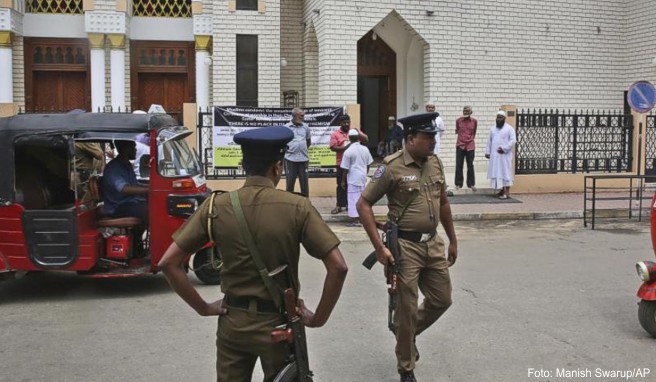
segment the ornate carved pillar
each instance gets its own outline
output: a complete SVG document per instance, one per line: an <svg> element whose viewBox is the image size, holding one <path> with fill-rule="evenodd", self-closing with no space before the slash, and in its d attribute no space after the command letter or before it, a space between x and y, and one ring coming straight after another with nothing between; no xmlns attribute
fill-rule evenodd
<svg viewBox="0 0 656 382"><path fill-rule="evenodd" d="M91 89L91 112L103 112L106 104L105 93L106 86L105 75L105 53L104 48L105 38L104 34L96 33L89 33L88 36L90 44L90 55Z"/></svg>
<svg viewBox="0 0 656 382"><path fill-rule="evenodd" d="M111 102L112 110L117 111L126 111L125 101L125 34L109 34L108 39L110 43L110 59L111 65L110 69L111 73Z"/></svg>
<svg viewBox="0 0 656 382"><path fill-rule="evenodd" d="M5 103L13 103L13 69L12 38L12 33L8 31L0 31L0 77L5 79L0 82L0 104Z"/></svg>

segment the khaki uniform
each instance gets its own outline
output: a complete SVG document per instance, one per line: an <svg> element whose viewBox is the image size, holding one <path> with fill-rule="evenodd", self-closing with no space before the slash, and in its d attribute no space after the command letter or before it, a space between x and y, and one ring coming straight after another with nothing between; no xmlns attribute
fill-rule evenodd
<svg viewBox="0 0 656 382"><path fill-rule="evenodd" d="M414 370L415 364L414 338L435 322L451 305L451 284L445 252L445 241L435 232L439 222L440 194L446 191L442 162L434 155L429 156L425 164L425 182L420 185L422 167L404 149L385 158L384 163L376 171L371 181L362 194L362 198L373 204L387 194L390 219L396 220L414 193L419 192L398 222L399 230L420 233L435 233L433 237L425 242L415 242L399 238L399 276L398 305L394 319L397 343L396 347L397 367L399 372ZM426 298L418 308L418 288Z"/></svg>
<svg viewBox="0 0 656 382"><path fill-rule="evenodd" d="M104 157L104 153L99 143L87 142L75 142L75 160L74 162L75 180L77 187L78 198L81 198L82 203L91 200L91 195L88 190L88 178L95 173L102 174Z"/></svg>
<svg viewBox="0 0 656 382"><path fill-rule="evenodd" d="M281 313L258 312L257 299L271 301L271 297L257 270L243 238L228 193L215 196L214 203L213 235L222 255L223 265L221 269L221 290L226 296L251 298L249 309L228 307L228 313L218 318L217 343L217 381L222 382L250 382L256 359L260 358L266 381L271 381L283 366L288 355L285 344L272 344L270 337L273 327L286 321ZM272 270L287 263L294 284L298 285L298 266L301 243L311 256L320 259L339 244L339 240L326 224L307 198L276 189L271 181L265 177L249 176L244 185L238 192L243 211L249 228L267 269ZM190 219L173 235L174 243L187 252L196 252L209 241L207 222L209 203L209 198Z"/></svg>

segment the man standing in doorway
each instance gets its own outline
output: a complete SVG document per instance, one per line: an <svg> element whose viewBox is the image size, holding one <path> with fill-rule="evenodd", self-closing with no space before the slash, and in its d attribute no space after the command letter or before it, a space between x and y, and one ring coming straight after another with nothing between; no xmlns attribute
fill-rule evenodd
<svg viewBox="0 0 656 382"><path fill-rule="evenodd" d="M442 136L445 130L444 120L439 115L435 119L436 133L435 138L436 142L434 150L434 154L439 157ZM436 102L432 101L426 104L426 112L431 113L436 112Z"/></svg>
<svg viewBox="0 0 656 382"><path fill-rule="evenodd" d="M516 142L516 137L514 128L506 123L506 113L503 111L497 111L496 124L490 128L490 135L486 146L485 157L490 160L488 168L488 172L487 176L490 181L491 187L498 191L497 196L501 199L508 199L510 190L513 183L512 158L512 150Z"/></svg>
<svg viewBox="0 0 656 382"><path fill-rule="evenodd" d="M308 125L304 123L304 110L295 107L292 111L292 120L286 125L294 134L293 140L289 142L287 151L285 154L286 188L287 192L293 192L295 186L296 178L299 179L301 193L306 197L309 196L308 173L308 164L309 160L308 149L311 143L311 133Z"/></svg>
<svg viewBox="0 0 656 382"><path fill-rule="evenodd" d="M331 212L331 214L336 214L345 211L347 207L347 191L345 179L345 170L340 167L345 150L350 146L350 141L348 135L348 133L351 128L350 116L345 114L340 117L340 128L332 133L329 146L332 151L336 152L336 181L337 185L336 190L336 206ZM365 144L368 140L368 136L357 129L359 136L359 141Z"/></svg>
<svg viewBox="0 0 656 382"><path fill-rule="evenodd" d="M472 191L476 191L475 182L475 176L473 164L475 153L475 138L477 130L477 120L471 116L473 111L470 105L463 108L463 116L456 120L456 133L457 137L456 148L456 161L455 186L457 190L463 187L463 163L466 159L467 167L467 185Z"/></svg>

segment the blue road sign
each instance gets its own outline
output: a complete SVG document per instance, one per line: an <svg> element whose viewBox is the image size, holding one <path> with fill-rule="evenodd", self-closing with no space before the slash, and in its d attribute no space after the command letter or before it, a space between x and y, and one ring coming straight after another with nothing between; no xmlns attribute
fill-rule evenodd
<svg viewBox="0 0 656 382"><path fill-rule="evenodd" d="M656 100L656 88L649 81L638 81L631 85L629 88L627 96L627 100L631 108L638 113L647 113L655 106Z"/></svg>

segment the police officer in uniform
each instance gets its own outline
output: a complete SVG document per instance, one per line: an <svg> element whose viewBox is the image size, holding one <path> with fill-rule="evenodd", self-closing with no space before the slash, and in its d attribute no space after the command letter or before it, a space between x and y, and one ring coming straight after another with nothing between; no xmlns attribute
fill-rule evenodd
<svg viewBox="0 0 656 382"><path fill-rule="evenodd" d="M404 125L405 148L385 158L384 163L375 172L370 183L363 192L357 206L361 221L375 249L378 261L386 266L393 264L394 260L390 250L385 247L378 233L372 207L382 196L387 195L389 212L388 218L398 223L399 272L398 301L394 322L397 343L396 347L397 367L402 382L416 382L413 370L419 357L414 339L434 323L451 305L451 285L448 268L455 263L457 256L457 240L453 224L450 205L447 197L443 166L439 158L433 154L436 130L434 121L438 114L434 112L410 116L398 120ZM449 241L447 250L444 241L435 231L441 221ZM418 288L426 298L418 307Z"/></svg>
<svg viewBox="0 0 656 382"><path fill-rule="evenodd" d="M217 335L217 382L250 382L254 365L259 357L264 373L264 381L271 381L284 365L288 356L285 343L272 344L271 337L272 329L286 320L276 305L260 274L241 232L239 224L228 193L215 195L211 215L209 198L172 237L174 241L165 253L159 264L174 291L201 316L219 315ZM308 327L320 327L326 323L340 295L347 271L347 266L337 246L341 243L306 197L275 189L281 178L286 145L293 137L293 133L283 125L250 130L235 135L234 142L241 145L243 156L242 164L247 176L245 183L237 192L246 222L264 265L270 271L287 264L288 281L299 295L298 266L301 243L310 256L322 261L327 271L320 301L314 314L299 300L299 309L303 323ZM223 299L213 302L206 302L187 279L184 266L189 255L196 252L210 240L211 236L221 251L223 264L221 270ZM207 222L210 216L212 221L211 229Z"/></svg>

